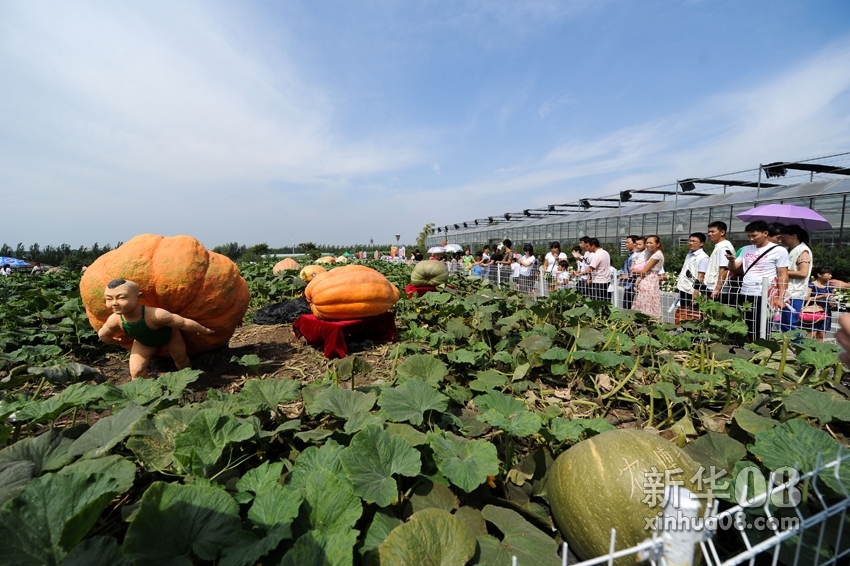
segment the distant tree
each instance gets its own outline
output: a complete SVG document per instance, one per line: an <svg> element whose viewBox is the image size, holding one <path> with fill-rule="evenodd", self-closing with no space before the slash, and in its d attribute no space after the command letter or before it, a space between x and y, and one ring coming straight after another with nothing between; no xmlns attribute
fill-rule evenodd
<svg viewBox="0 0 850 566"><path fill-rule="evenodd" d="M311 242L307 242L305 243L300 243L298 246L301 250L309 259L314 260L321 256L321 250L317 247L315 243Z"/></svg>
<svg viewBox="0 0 850 566"><path fill-rule="evenodd" d="M252 247L248 250L258 256L262 256L270 253L270 248L268 244L264 242L264 243L257 244Z"/></svg>
<svg viewBox="0 0 850 566"><path fill-rule="evenodd" d="M242 255L248 251L245 245L240 245L236 242L229 242L229 243L215 247L212 251L226 256L232 260L235 261L239 260Z"/></svg>
<svg viewBox="0 0 850 566"><path fill-rule="evenodd" d="M427 237L431 235L432 230L434 229L435 225L434 223L429 223L424 226L422 230L419 234L416 239L416 244L419 249L424 253L426 249L426 241Z"/></svg>

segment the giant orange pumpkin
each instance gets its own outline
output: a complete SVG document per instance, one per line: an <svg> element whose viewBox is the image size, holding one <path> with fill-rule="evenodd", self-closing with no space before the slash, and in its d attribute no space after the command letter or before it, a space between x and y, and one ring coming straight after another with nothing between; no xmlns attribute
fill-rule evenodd
<svg viewBox="0 0 850 566"><path fill-rule="evenodd" d="M347 265L315 276L305 289L305 297L310 304L313 313L318 319L335 320L349 320L375 316L389 311L398 300L399 294L398 289L379 272L369 267L358 265Z"/></svg>
<svg viewBox="0 0 850 566"><path fill-rule="evenodd" d="M215 330L213 334L201 336L183 333L189 355L225 346L245 315L249 302L249 290L236 265L228 257L207 250L194 238L184 235L168 237L151 234L143 234L133 238L116 249L103 255L90 265L83 275L80 284L81 297L91 324L98 331L112 312L105 306L104 291L108 282L115 279L125 279L135 281L143 292L141 303L147 306L158 307L194 320L206 327ZM160 355L167 355L167 350L161 348Z"/></svg>
<svg viewBox="0 0 850 566"><path fill-rule="evenodd" d="M289 270L300 270L301 268L300 264L292 258L286 258L276 264L273 268L273 273L276 274L282 271Z"/></svg>

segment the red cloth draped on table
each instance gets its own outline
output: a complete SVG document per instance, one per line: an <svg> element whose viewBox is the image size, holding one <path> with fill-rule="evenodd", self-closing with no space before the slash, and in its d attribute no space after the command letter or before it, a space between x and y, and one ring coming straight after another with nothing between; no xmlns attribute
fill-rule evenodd
<svg viewBox="0 0 850 566"><path fill-rule="evenodd" d="M412 298L414 294L418 296L423 296L425 293L438 290L436 286L418 286L410 284L405 287L405 292L408 298Z"/></svg>
<svg viewBox="0 0 850 566"><path fill-rule="evenodd" d="M347 338L362 339L368 338L380 341L395 341L397 333L393 312L389 312L377 316L360 319L339 321L326 321L317 319L314 315L302 315L293 324L293 330L296 337L304 337L311 346L318 347L323 346L325 358L332 359L336 357L342 358L348 355Z"/></svg>

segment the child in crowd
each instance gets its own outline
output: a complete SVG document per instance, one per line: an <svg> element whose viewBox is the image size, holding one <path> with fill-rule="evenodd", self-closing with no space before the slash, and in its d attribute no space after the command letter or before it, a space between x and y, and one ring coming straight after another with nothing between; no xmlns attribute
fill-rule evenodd
<svg viewBox="0 0 850 566"><path fill-rule="evenodd" d="M556 272L557 289L562 290L567 289L570 277L569 276L569 264L567 260L560 260L556 268Z"/></svg>

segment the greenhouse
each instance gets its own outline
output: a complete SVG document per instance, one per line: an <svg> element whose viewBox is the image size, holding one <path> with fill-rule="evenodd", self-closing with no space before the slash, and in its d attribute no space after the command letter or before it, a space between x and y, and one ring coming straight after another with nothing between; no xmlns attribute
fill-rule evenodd
<svg viewBox="0 0 850 566"><path fill-rule="evenodd" d="M555 239L565 246L572 245L583 236L597 237L602 243L618 245L629 235L657 235L670 242L683 243L691 232L706 232L708 223L720 220L729 226L728 238L734 241L746 241L745 223L736 216L755 206L767 204L792 204L812 208L832 224L832 229L812 232L812 243L836 245L850 242L850 215L847 209L850 181L849 152L801 162L775 162L753 169L710 178L688 178L665 186L623 191L619 195L582 199L575 203L549 205L543 209L529 209L436 227L427 241L427 246L440 245L445 241L475 248L494 244L508 238L514 242L515 249L526 242L540 247ZM767 180L782 178L787 184Z"/></svg>

